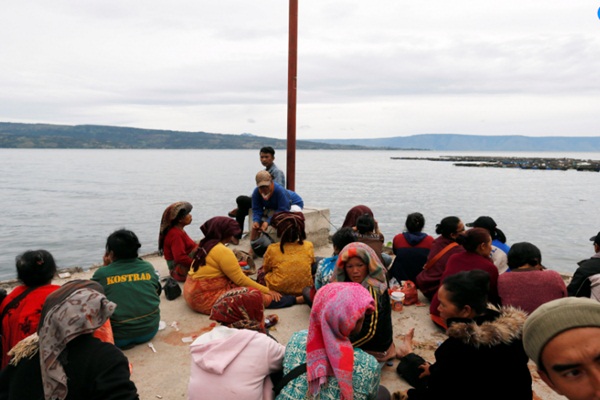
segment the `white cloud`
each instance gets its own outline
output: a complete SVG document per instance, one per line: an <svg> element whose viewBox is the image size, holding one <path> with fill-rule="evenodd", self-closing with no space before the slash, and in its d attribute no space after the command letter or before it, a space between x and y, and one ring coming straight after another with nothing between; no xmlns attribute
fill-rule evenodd
<svg viewBox="0 0 600 400"><path fill-rule="evenodd" d="M416 2L383 0L376 2L300 0L299 35L298 138L347 137L379 137L434 132L477 134L597 135L600 83L600 24L595 11L587 2L506 1L500 2L458 0L451 3L439 1ZM230 133L245 132L283 138L286 130L288 1L243 2L238 0L210 1L116 1L90 2L70 0L48 2L7 0L0 18L0 121L82 124L87 123Z"/></svg>

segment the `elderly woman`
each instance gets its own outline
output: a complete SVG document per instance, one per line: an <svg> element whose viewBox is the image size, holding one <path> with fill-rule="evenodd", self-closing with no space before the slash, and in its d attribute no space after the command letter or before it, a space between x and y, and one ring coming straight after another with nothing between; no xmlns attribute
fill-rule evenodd
<svg viewBox="0 0 600 400"><path fill-rule="evenodd" d="M508 253L508 265L512 272L500 275L498 279L498 292L503 305L511 305L530 313L546 302L567 296L567 289L563 279L558 272L546 269L541 263L542 257L540 250L533 244L526 242L521 242L513 244Z"/></svg>
<svg viewBox="0 0 600 400"><path fill-rule="evenodd" d="M394 357L395 352L393 340L390 299L387 289L387 283L383 266L372 248L362 242L353 242L344 247L339 254L332 280L339 282L353 282L358 283L368 290L374 301L375 308L373 313L366 315L362 329L357 333L352 334L350 338L354 346L362 349L375 357L380 363Z"/></svg>
<svg viewBox="0 0 600 400"><path fill-rule="evenodd" d="M230 290L222 295L212 307L210 318L223 324L197 338L190 346L192 359L190 381L188 387L188 400L208 399L235 400L242 398L250 400L273 399L273 387L269 374L281 370L285 347L266 334L263 301L261 293L257 289L243 287Z"/></svg>
<svg viewBox="0 0 600 400"><path fill-rule="evenodd" d="M115 399L138 399L136 387L131 380L128 360L118 348L111 344L103 342L92 336L93 332L105 323L117 306L104 296L102 287L94 281L75 280L67 283L49 295L42 309L40 323L36 333L21 341L9 353L12 357L10 364L0 375L0 398L9 400L34 399L51 399L55 400L72 399L106 400Z"/></svg>
<svg viewBox="0 0 600 400"><path fill-rule="evenodd" d="M314 261L314 255L313 244L306 240L304 216L301 212L280 212L273 215L271 223L277 230L277 234L280 238L280 242L269 245L264 255L262 270L264 274L264 281L269 288L285 294L296 296L296 302L305 302L301 295L304 287L313 285L311 267Z"/></svg>
<svg viewBox="0 0 600 400"><path fill-rule="evenodd" d="M0 304L0 312L2 356L1 369L7 366L9 359L7 352L20 341L33 333L37 330L42 307L48 295L61 286L50 284L56 272L56 265L53 257L47 250L37 250L35 251L27 251L16 258L16 267L18 279L23 284L13 289Z"/></svg>
<svg viewBox="0 0 600 400"><path fill-rule="evenodd" d="M277 398L294 400L308 398L333 399L361 399L389 398L389 392L380 386L380 373L377 361L370 355L354 346L350 337L361 330L370 314L376 313L376 307L369 291L357 283L331 283L318 290L310 315L308 331L304 330L293 334L286 347L283 365L285 374L280 385L282 389Z"/></svg>
<svg viewBox="0 0 600 400"><path fill-rule="evenodd" d="M448 327L447 332L448 338L435 351L435 363L431 365L414 353L412 341L414 329L410 330L397 350L397 357L401 359L396 371L414 388L408 391L408 400L449 399L532 400L532 379L527 365L528 358L524 351L522 341L522 331L526 316L525 312L509 307L504 307L498 311L487 308L487 297L489 281L489 274L479 270L461 272L445 278L438 292L440 313Z"/></svg>
<svg viewBox="0 0 600 400"><path fill-rule="evenodd" d="M283 298L278 292L256 282L244 274L233 251L225 245L229 243L239 244L237 237L240 232L240 228L236 221L227 217L214 217L205 222L200 228L205 236L199 243L199 247L185 283L183 292L186 303L195 311L209 315L214 304L221 295L232 288L241 287L251 287L259 290L263 295L265 305L272 305L274 309L279 305L284 306L293 304L294 300L293 296Z"/></svg>
<svg viewBox="0 0 600 400"><path fill-rule="evenodd" d="M497 286L499 273L498 270L491 260L492 242L491 236L487 230L482 228L472 228L457 237L456 240L466 251L451 256L448 260L445 271L442 275L442 280L447 277L462 271L476 270L481 270L487 272L490 278L489 292L488 297L489 301L495 304L500 304ZM433 298L430 307L430 317L433 322L444 329L446 329L445 323L441 316L438 308L439 304L438 293Z"/></svg>
<svg viewBox="0 0 600 400"><path fill-rule="evenodd" d="M189 202L176 202L167 207L163 213L161 221L158 244L159 251L163 254L167 263L170 275L178 281L183 282L185 281L195 253L197 245L184 230L185 226L189 225L192 221L191 211L193 207Z"/></svg>

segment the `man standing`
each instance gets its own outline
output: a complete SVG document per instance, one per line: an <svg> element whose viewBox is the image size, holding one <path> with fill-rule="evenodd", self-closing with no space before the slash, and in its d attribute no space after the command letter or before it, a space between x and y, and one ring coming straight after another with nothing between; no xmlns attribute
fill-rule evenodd
<svg viewBox="0 0 600 400"><path fill-rule="evenodd" d="M593 245L595 254L589 259L578 262L579 266L575 272L571 281L567 288L568 296L585 297L591 297L591 283L594 275L600 274L600 232L595 236L590 238L590 241L593 241Z"/></svg>
<svg viewBox="0 0 600 400"><path fill-rule="evenodd" d="M524 325L523 332L523 345L527 354L537 365L539 374L543 381L557 393L566 397L571 400L587 400L600 398L600 303L591 299L567 297L555 300L544 304L538 308L529 316Z"/></svg>
<svg viewBox="0 0 600 400"><path fill-rule="evenodd" d="M265 168L267 172L271 175L274 181L280 185L285 188L285 176L283 172L274 164L275 154L275 150L270 146L265 146L260 149L260 159L261 163Z"/></svg>

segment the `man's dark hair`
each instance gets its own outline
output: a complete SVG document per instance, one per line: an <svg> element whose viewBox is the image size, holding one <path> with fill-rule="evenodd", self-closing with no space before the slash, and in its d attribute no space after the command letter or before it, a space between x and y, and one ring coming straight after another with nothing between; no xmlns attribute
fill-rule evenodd
<svg viewBox="0 0 600 400"><path fill-rule="evenodd" d="M270 146L265 146L260 149L260 153L266 153L270 154L274 156L275 154L275 150Z"/></svg>
<svg viewBox="0 0 600 400"><path fill-rule="evenodd" d="M442 282L444 289L448 292L450 301L459 309L461 309L468 305L479 315L485 311L487 307L487 302L490 279L489 275L486 271L478 270L472 270L470 271L462 271L456 274L446 277Z"/></svg>
<svg viewBox="0 0 600 400"><path fill-rule="evenodd" d="M356 241L356 236L355 238L353 229L349 227L344 227L346 228L341 228L334 233L332 237L332 243L334 247L338 251L340 251L348 244Z"/></svg>
<svg viewBox="0 0 600 400"><path fill-rule="evenodd" d="M113 260L124 259L138 258L138 250L141 246L138 237L131 230L121 229L114 232L107 238L106 247L106 252L113 252Z"/></svg>

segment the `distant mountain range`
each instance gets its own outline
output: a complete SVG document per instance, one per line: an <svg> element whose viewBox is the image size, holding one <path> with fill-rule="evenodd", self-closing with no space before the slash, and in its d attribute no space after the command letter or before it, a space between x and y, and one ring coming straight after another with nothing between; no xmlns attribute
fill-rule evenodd
<svg viewBox="0 0 600 400"><path fill-rule="evenodd" d="M278 149L285 149L287 145L285 140L257 136L249 134L218 134L203 132L188 132L91 125L79 125L75 126L42 124L0 123L0 148L58 148L141 149L259 149L264 146L271 146ZM355 145L329 144L297 140L297 149L364 149L364 147Z"/></svg>
<svg viewBox="0 0 600 400"><path fill-rule="evenodd" d="M286 148L286 140L257 136L250 134L224 134L201 132L189 132L92 125L79 125L73 126L63 125L7 123L0 122L0 148L113 148L170 149L255 149L265 146L271 146L279 149ZM403 137L364 139L333 139L297 140L297 149L390 149L456 151L556 151L589 152L600 151L600 137L533 137L512 135L508 136L491 136L448 134L423 134Z"/></svg>
<svg viewBox="0 0 600 400"><path fill-rule="evenodd" d="M422 149L444 151L555 151L588 152L600 151L600 136L594 137L536 137L512 135L506 136L492 136L449 134L421 134L412 136L371 139L322 139L313 141L322 143L366 146L371 147L382 147L398 149Z"/></svg>

